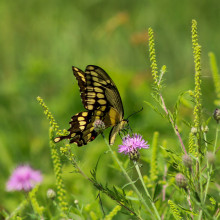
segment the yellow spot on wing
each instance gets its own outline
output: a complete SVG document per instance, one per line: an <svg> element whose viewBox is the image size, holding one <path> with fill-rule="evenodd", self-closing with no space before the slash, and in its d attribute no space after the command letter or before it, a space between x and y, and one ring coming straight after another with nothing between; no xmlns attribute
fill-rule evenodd
<svg viewBox="0 0 220 220"><path fill-rule="evenodd" d="M87 106L88 110L93 110L93 105L89 105Z"/></svg>
<svg viewBox="0 0 220 220"><path fill-rule="evenodd" d="M106 104L106 100L102 99L99 99L98 102L99 104L104 105Z"/></svg>
<svg viewBox="0 0 220 220"><path fill-rule="evenodd" d="M91 71L91 75L94 76L98 76L98 75L95 71Z"/></svg>
<svg viewBox="0 0 220 220"><path fill-rule="evenodd" d="M86 124L86 121L81 121L79 122L81 127L81 125L84 125Z"/></svg>
<svg viewBox="0 0 220 220"><path fill-rule="evenodd" d="M77 133L72 133L71 135L72 139L76 134Z"/></svg>
<svg viewBox="0 0 220 220"><path fill-rule="evenodd" d="M94 82L93 85L96 86L101 86L101 84L97 82Z"/></svg>
<svg viewBox="0 0 220 220"><path fill-rule="evenodd" d="M79 72L78 73L78 74L81 78L82 81L86 82L86 80L83 74Z"/></svg>
<svg viewBox="0 0 220 220"><path fill-rule="evenodd" d="M95 92L100 93L104 92L103 91L101 88L97 87L94 88Z"/></svg>
<svg viewBox="0 0 220 220"><path fill-rule="evenodd" d="M87 69L90 70L94 70L94 67L92 66L87 66Z"/></svg>
<svg viewBox="0 0 220 220"><path fill-rule="evenodd" d="M87 136L88 140L89 139L91 138L91 134L90 132Z"/></svg>
<svg viewBox="0 0 220 220"><path fill-rule="evenodd" d="M87 101L89 105L93 105L95 103L95 99L87 99L89 100L85 100Z"/></svg>
<svg viewBox="0 0 220 220"><path fill-rule="evenodd" d="M84 117L88 115L88 112L84 112L83 111L82 116L84 116Z"/></svg>
<svg viewBox="0 0 220 220"><path fill-rule="evenodd" d="M92 98L96 97L96 93L94 92L88 92L87 95L88 97Z"/></svg>
<svg viewBox="0 0 220 220"><path fill-rule="evenodd" d="M103 93L97 93L97 97L100 98L104 98L105 97Z"/></svg>
<svg viewBox="0 0 220 220"><path fill-rule="evenodd" d="M85 119L84 117L78 117L78 121L81 121Z"/></svg>
<svg viewBox="0 0 220 220"><path fill-rule="evenodd" d="M102 115L102 111L97 111L96 114L98 116Z"/></svg>
<svg viewBox="0 0 220 220"><path fill-rule="evenodd" d="M85 128L85 126L80 126L81 131L83 131Z"/></svg>

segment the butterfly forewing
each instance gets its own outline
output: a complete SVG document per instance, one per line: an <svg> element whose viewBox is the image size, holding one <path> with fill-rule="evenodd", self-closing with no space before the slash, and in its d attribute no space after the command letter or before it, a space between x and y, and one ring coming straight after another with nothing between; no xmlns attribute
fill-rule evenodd
<svg viewBox="0 0 220 220"><path fill-rule="evenodd" d="M120 95L113 81L103 69L97 66L89 65L84 72L78 68L72 66L73 72L78 82L80 90L82 102L84 106L88 111L78 113L72 117L70 124L71 127L67 130L71 133L68 135L55 138L55 142L58 142L63 139L70 139L70 143L77 143L78 146L82 146L95 139L98 134L94 129L94 123L96 120L100 120L104 122L105 128L113 126L110 136L110 144L113 144L117 133L123 128L124 122L123 118L124 112L122 103Z"/></svg>

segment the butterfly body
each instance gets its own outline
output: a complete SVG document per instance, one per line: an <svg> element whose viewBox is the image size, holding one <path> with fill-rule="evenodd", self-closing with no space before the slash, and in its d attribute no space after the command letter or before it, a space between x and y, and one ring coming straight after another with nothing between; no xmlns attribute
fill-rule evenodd
<svg viewBox="0 0 220 220"><path fill-rule="evenodd" d="M94 125L97 120L101 120L104 124L106 128L113 127L110 133L109 140L110 145L114 144L117 133L121 131L127 124L127 120L123 119L124 115L123 105L121 99L120 95L114 83L107 73L101 68L93 65L89 65L84 72L78 68L72 67L73 72L78 82L80 90L82 102L84 106L87 111L82 112L78 113L71 118L69 131L69 135L65 136L61 136L54 139L55 142L58 142L64 139L70 139L70 143L75 143L79 146L85 145L89 142L94 140L98 134L102 132L94 130Z"/></svg>

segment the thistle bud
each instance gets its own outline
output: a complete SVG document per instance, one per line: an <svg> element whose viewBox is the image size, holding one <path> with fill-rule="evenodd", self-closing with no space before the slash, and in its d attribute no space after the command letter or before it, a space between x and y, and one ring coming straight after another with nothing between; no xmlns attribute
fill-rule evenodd
<svg viewBox="0 0 220 220"><path fill-rule="evenodd" d="M193 162L190 156L186 154L184 155L183 155L182 159L183 163L187 168L191 168L193 163Z"/></svg>
<svg viewBox="0 0 220 220"><path fill-rule="evenodd" d="M94 130L99 133L100 133L105 129L105 125L104 122L98 119L98 121L97 119L94 123Z"/></svg>
<svg viewBox="0 0 220 220"><path fill-rule="evenodd" d="M139 159L140 155L139 151L137 150L139 149L135 149L135 148L129 152L130 161L131 160L137 161Z"/></svg>
<svg viewBox="0 0 220 220"><path fill-rule="evenodd" d="M220 120L220 109L216 108L213 115L214 118L217 122L218 124Z"/></svg>
<svg viewBox="0 0 220 220"><path fill-rule="evenodd" d="M56 192L52 189L48 189L47 192L47 198L52 199L53 200L56 196Z"/></svg>
<svg viewBox="0 0 220 220"><path fill-rule="evenodd" d="M177 186L181 188L186 188L187 184L187 180L185 176L183 174L179 173L178 173L175 178Z"/></svg>

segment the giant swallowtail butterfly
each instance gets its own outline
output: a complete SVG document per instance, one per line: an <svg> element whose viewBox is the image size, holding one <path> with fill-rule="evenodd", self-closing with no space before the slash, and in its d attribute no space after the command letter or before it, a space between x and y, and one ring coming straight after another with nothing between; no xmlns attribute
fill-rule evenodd
<svg viewBox="0 0 220 220"><path fill-rule="evenodd" d="M53 141L58 142L64 139L69 139L71 143L75 143L79 146L85 145L89 142L94 140L100 132L94 131L94 124L96 120L100 120L105 123L105 128L112 127L109 137L109 144L112 145L114 144L117 133L121 131L125 126L128 121L123 119L124 113L122 101L120 95L116 86L112 80L106 72L101 68L97 66L91 65L87 65L85 72L76 67L72 67L73 72L78 82L80 90L82 102L84 106L87 111L85 111L78 113L72 117L70 123L69 134L65 136L56 137Z"/></svg>

